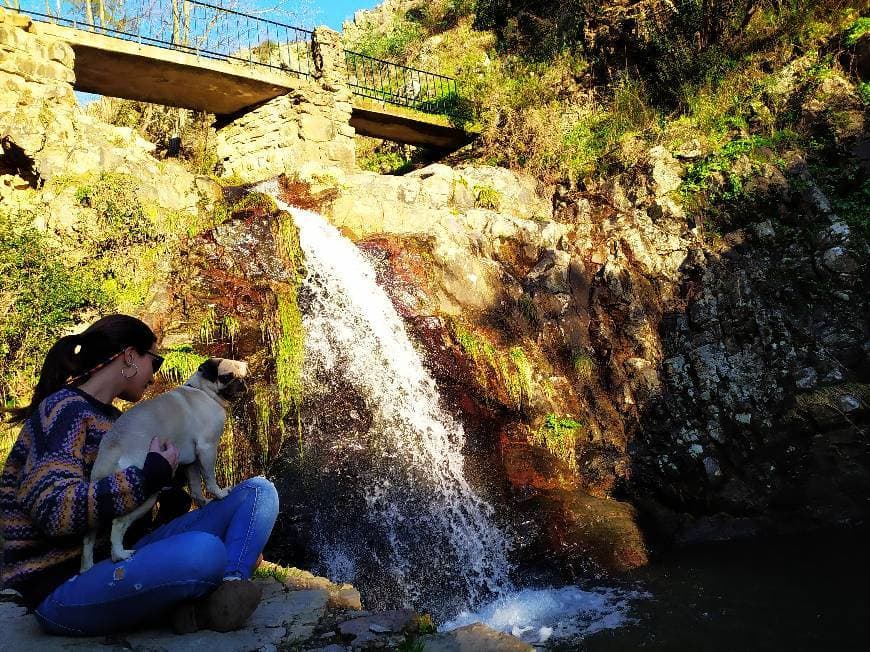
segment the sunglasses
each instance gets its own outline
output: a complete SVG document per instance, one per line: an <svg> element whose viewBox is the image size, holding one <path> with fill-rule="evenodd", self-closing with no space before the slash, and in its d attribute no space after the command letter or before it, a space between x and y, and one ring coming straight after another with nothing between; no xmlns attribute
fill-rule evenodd
<svg viewBox="0 0 870 652"><path fill-rule="evenodd" d="M150 351L146 351L145 354L151 356L152 360L152 365L153 373L156 374L161 367L165 359L164 357Z"/></svg>

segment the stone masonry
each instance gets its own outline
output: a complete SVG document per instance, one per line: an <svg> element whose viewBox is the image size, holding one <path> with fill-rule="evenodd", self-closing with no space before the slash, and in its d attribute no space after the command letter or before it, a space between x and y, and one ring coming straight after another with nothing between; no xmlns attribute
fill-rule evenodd
<svg viewBox="0 0 870 652"><path fill-rule="evenodd" d="M218 154L222 163L224 176L238 178L243 181L256 181L300 167L302 163L317 161L351 170L355 165L354 130L349 124L352 110L351 92L347 85L347 78L339 33L322 27L315 30L313 47L315 67L314 79L296 79L296 87L285 95L276 98L218 125Z"/></svg>
<svg viewBox="0 0 870 652"><path fill-rule="evenodd" d="M72 114L77 107L72 84L75 79L73 68L74 57L72 49L65 43L41 38L29 32L31 21L27 17L0 9L0 137L2 144L0 175L19 172L25 177L34 172L43 173L53 165L48 154L74 139Z"/></svg>
<svg viewBox="0 0 870 652"><path fill-rule="evenodd" d="M0 206L26 201L26 190L37 189L55 176L107 172L130 174L135 171L142 185L140 196L170 210L196 210L197 195L193 188L193 176L174 161L158 162L153 155L154 145L139 137L133 129L108 125L84 113L75 96L75 53L69 44L56 38L35 33L35 25L28 17L0 9ZM40 212L41 216L56 214L72 219L72 208L61 210Z"/></svg>

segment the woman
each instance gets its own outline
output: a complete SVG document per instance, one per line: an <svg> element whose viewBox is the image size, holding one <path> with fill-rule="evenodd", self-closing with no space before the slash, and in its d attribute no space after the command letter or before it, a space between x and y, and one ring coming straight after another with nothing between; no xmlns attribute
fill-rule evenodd
<svg viewBox="0 0 870 652"><path fill-rule="evenodd" d="M136 553L128 560L116 563L107 558L78 575L83 536L92 526L107 527L114 518L128 513L171 482L178 460L177 449L154 438L142 468L128 467L94 483L89 480L101 438L121 413L111 403L116 397L134 402L140 400L163 360L153 349L157 338L148 326L139 320L122 314L101 318L81 334L61 338L48 352L30 406L11 410L12 420L24 424L0 477L0 512L3 522L3 583L20 592L46 632L67 635L100 635L157 620L170 609L173 625L181 634L203 628L227 631L241 627L260 601L259 587L250 581L258 556L268 540L278 511L275 487L262 476L236 485L225 499L213 501L201 509L189 511L189 496L181 515L135 542Z"/></svg>

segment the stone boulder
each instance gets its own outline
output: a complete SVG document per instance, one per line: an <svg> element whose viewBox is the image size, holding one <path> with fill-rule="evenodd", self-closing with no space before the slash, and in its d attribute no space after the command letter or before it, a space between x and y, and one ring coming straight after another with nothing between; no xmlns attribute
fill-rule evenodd
<svg viewBox="0 0 870 652"><path fill-rule="evenodd" d="M652 183L652 191L655 198L662 197L678 189L682 183L683 167L677 159L663 146L659 145L649 150L648 157L649 172Z"/></svg>
<svg viewBox="0 0 870 652"><path fill-rule="evenodd" d="M839 144L850 144L865 134L864 113L864 105L851 82L841 75L833 72L823 78L812 94L804 101L802 108L804 119L810 127L829 129Z"/></svg>
<svg viewBox="0 0 870 652"><path fill-rule="evenodd" d="M530 645L513 636L495 630L481 623L475 623L449 632L426 636L421 639L424 652L531 652L535 649Z"/></svg>

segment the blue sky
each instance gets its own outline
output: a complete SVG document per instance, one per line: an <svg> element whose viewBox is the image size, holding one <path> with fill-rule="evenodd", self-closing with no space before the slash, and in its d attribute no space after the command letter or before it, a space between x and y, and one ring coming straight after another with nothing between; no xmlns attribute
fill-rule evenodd
<svg viewBox="0 0 870 652"><path fill-rule="evenodd" d="M316 0L315 5L319 7L320 11L316 22L319 24L324 24L340 32L342 23L345 19L349 19L353 17L354 12L363 9L369 9L379 4L379 0Z"/></svg>

